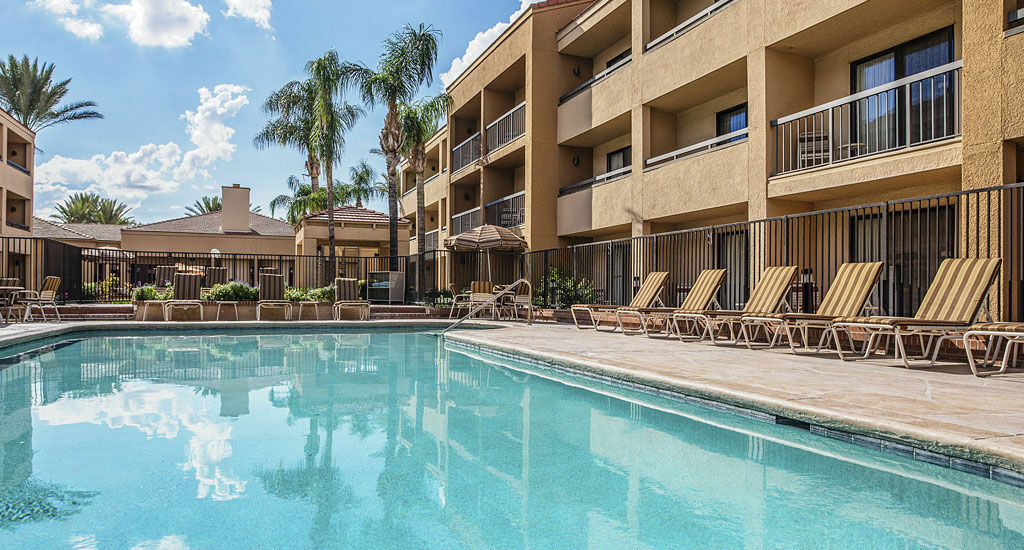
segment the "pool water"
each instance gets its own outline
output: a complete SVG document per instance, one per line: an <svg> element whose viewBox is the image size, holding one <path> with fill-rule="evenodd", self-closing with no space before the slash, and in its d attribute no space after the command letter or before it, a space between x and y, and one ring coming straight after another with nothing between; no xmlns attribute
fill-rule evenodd
<svg viewBox="0 0 1024 550"><path fill-rule="evenodd" d="M415 331L334 334L107 336L61 342L13 355L0 364L0 548L886 548L1024 548L1024 491L998 482L829 439L802 430L630 390L475 351Z"/></svg>

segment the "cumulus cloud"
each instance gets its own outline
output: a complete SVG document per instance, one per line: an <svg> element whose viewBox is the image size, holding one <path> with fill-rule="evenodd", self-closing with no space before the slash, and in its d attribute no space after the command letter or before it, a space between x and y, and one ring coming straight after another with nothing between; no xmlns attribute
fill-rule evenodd
<svg viewBox="0 0 1024 550"><path fill-rule="evenodd" d="M102 7L102 11L125 23L128 27L129 38L136 44L143 46L158 46L168 48L174 48L188 46L195 35L204 32L210 17L201 5L193 5L187 0L131 0L126 4L107 4Z"/></svg>
<svg viewBox="0 0 1024 550"><path fill-rule="evenodd" d="M69 17L63 17L59 19L65 29L80 38L92 40L96 40L103 36L104 28L98 23L92 22L87 20Z"/></svg>
<svg viewBox="0 0 1024 550"><path fill-rule="evenodd" d="M242 107L249 103L245 93L249 88L233 84L222 84L214 87L212 92L206 87L199 89L200 103L196 111L187 111L180 117L187 121L187 129L191 142L197 147L184 155L182 162L174 172L176 178L185 180L192 179L197 175L210 176L205 168L217 161L229 161L237 147L229 141L236 131L227 125L226 121L235 116Z"/></svg>
<svg viewBox="0 0 1024 550"><path fill-rule="evenodd" d="M260 27L264 29L270 30L270 21L272 4L272 0L224 0L229 9L224 14L228 17L239 17L253 21Z"/></svg>
<svg viewBox="0 0 1024 550"><path fill-rule="evenodd" d="M508 22L500 21L490 28L477 34L469 43L464 55L453 60L450 69L439 77L446 88L459 77L514 21L527 10L534 0L520 0L522 6L509 17Z"/></svg>
<svg viewBox="0 0 1024 550"><path fill-rule="evenodd" d="M136 207L148 196L176 192L180 187L180 182L192 180L198 176L209 177L209 170L217 163L230 161L237 147L230 141L236 131L227 124L249 101L245 93L249 88L234 84L221 84L209 89L204 87L198 90L199 104L195 110L188 110L179 117L186 121L186 132L194 147L186 151L173 140L161 145L149 143L132 152L116 151L106 154L98 154L86 159L67 158L58 155L37 167L35 171L37 215L51 214L52 206L73 192L86 191L123 200Z"/></svg>
<svg viewBox="0 0 1024 550"><path fill-rule="evenodd" d="M74 0L30 0L27 5L41 8L57 15L76 15L81 6ZM87 5L91 3L91 0L86 0Z"/></svg>

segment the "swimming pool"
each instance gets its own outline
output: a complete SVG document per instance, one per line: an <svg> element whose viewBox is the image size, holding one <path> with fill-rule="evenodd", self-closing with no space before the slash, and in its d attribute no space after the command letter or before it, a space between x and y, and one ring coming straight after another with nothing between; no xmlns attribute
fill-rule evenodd
<svg viewBox="0 0 1024 550"><path fill-rule="evenodd" d="M830 547L1024 548L1024 491L1012 486L739 415L618 387L455 345L423 333L371 331L347 333L100 336L27 346L0 363L0 548L168 548L479 547L512 548L648 547L767 548Z"/></svg>

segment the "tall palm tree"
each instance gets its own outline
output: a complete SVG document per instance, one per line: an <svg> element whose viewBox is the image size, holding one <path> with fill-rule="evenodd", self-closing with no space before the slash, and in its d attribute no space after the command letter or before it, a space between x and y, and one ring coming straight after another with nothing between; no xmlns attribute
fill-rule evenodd
<svg viewBox="0 0 1024 550"><path fill-rule="evenodd" d="M412 102L422 85L430 86L433 81L433 71L437 58L438 47L442 34L440 30L422 24L417 27L407 25L387 38L376 69L372 69L361 63L345 62L341 67L341 80L344 87L356 89L367 106L372 108L378 105L386 106L387 110L384 126L380 135L380 149L386 157L388 189L390 257L395 258L398 253L398 199L397 172L401 151L405 143L399 109L400 104Z"/></svg>
<svg viewBox="0 0 1024 550"><path fill-rule="evenodd" d="M102 224L121 225L135 225L135 220L130 214L132 209L126 204L111 198L103 198L98 201L94 214L95 218L94 223Z"/></svg>
<svg viewBox="0 0 1024 550"><path fill-rule="evenodd" d="M425 257L423 247L425 243L425 201L423 183L423 174L426 164L426 143L438 130L440 120L447 115L452 103L452 98L446 92L411 104L403 104L400 109L403 133L405 142L402 152L406 156L415 175L416 195L416 232L419 254L416 264L416 288L418 293L422 293L426 287L426 272L423 265Z"/></svg>
<svg viewBox="0 0 1024 550"><path fill-rule="evenodd" d="M20 61L13 55L9 55L6 62L0 61L0 105L19 121L34 132L38 132L50 126L78 120L104 118L102 114L92 109L98 105L91 101L82 101L60 104L68 93L71 79L54 82L53 78L54 64L40 63L38 57L30 62L26 54Z"/></svg>
<svg viewBox="0 0 1024 550"><path fill-rule="evenodd" d="M71 195L63 201L55 206L57 213L51 216L53 220L63 223L83 224L88 223L94 223L95 213L101 197L94 193L79 192Z"/></svg>
<svg viewBox="0 0 1024 550"><path fill-rule="evenodd" d="M345 134L353 127L362 112L339 99L343 74L342 65L336 51L331 48L323 56L307 63L306 68L314 100L314 123L310 136L326 178L328 205L334 205L336 200L333 173L334 164L340 159L345 143ZM328 208L328 235L329 257L328 273L335 273L334 269L336 258L334 218L334 208Z"/></svg>
<svg viewBox="0 0 1024 550"><path fill-rule="evenodd" d="M351 199L355 201L355 206L359 207L363 207L363 200L368 201L377 198L382 198L387 196L387 183L378 181L379 175L369 163L365 160L361 160L356 165L350 168L350 178L349 186L351 194Z"/></svg>
<svg viewBox="0 0 1024 550"><path fill-rule="evenodd" d="M288 222L294 225L298 223L302 217L309 214L329 210L329 204L326 190L321 188L314 191L310 185L303 183L298 177L290 176L287 182L291 195L282 194L274 198L270 203L271 215L275 215L277 209L284 209L286 213L286 218ZM348 185L335 181L335 207L346 203L351 196Z"/></svg>
<svg viewBox="0 0 1024 550"><path fill-rule="evenodd" d="M312 138L315 121L315 95L310 81L291 81L272 93L263 104L263 110L266 115L273 117L253 139L254 146L260 149L276 145L297 149L306 154L306 175L310 177L312 191L318 190L321 167Z"/></svg>

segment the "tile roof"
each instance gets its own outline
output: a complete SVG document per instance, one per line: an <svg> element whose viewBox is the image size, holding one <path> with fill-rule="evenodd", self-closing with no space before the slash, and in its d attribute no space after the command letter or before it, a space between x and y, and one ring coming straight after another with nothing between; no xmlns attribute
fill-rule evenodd
<svg viewBox="0 0 1024 550"><path fill-rule="evenodd" d="M531 5L531 8L535 9L564 4L570 4L584 2L591 2L594 0L546 0L544 1L536 2Z"/></svg>
<svg viewBox="0 0 1024 550"><path fill-rule="evenodd" d="M334 218L336 222L377 223L389 223L389 218L388 214L373 210L354 206L342 206L334 209ZM322 211L304 216L303 220L327 222L327 211ZM405 218L401 218L397 221L401 224L410 224L411 222Z"/></svg>
<svg viewBox="0 0 1024 550"><path fill-rule="evenodd" d="M121 230L130 227L126 226L110 224L59 224L65 229L82 234L99 241L112 241L121 242Z"/></svg>
<svg viewBox="0 0 1024 550"><path fill-rule="evenodd" d="M61 225L38 217L33 217L32 236L35 237L63 240L96 240L95 238L85 234L76 232Z"/></svg>
<svg viewBox="0 0 1024 550"><path fill-rule="evenodd" d="M221 228L221 211L173 219L123 229L125 231L133 231L210 234L225 234ZM250 213L251 235L294 237L294 231L291 225L286 222L255 213Z"/></svg>

